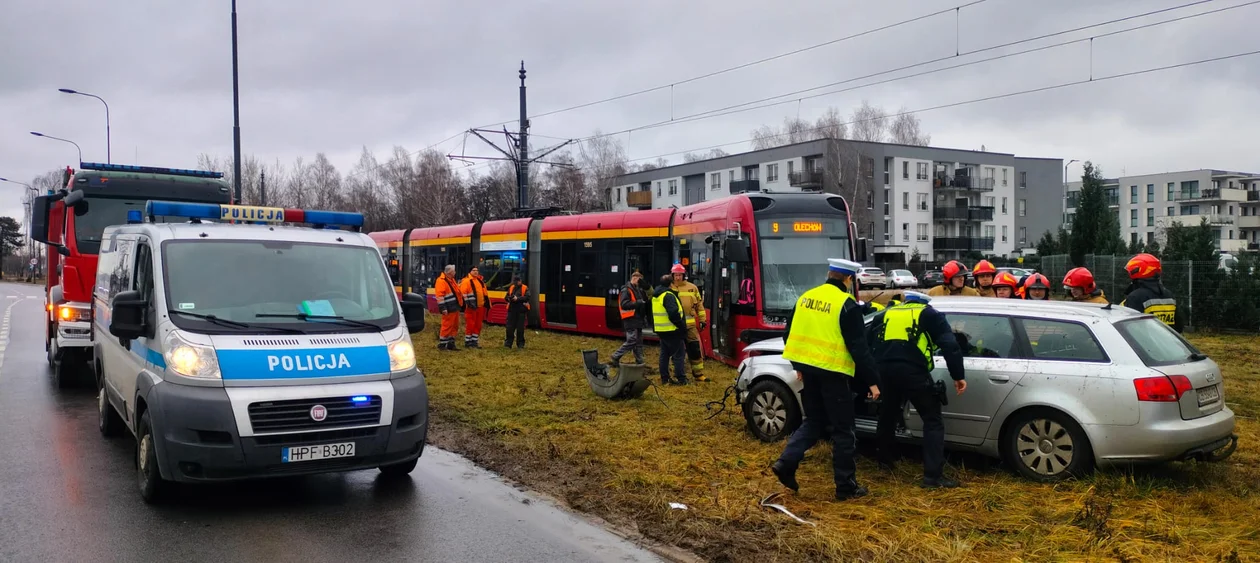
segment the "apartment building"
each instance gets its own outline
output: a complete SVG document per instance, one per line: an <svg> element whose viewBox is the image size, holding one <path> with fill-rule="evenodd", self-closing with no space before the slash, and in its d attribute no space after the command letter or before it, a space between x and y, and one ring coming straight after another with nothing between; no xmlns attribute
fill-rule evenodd
<svg viewBox="0 0 1260 563"><path fill-rule="evenodd" d="M871 238L876 262L908 261L916 253L925 260L948 260L974 253L1009 257L1035 252L1035 243L1043 233L1059 228L1060 215L1045 210L1060 209L1063 200L1062 159L1017 157L1013 154L844 140L846 149L859 155L861 172L868 188L850 203L860 236ZM835 179L827 177L825 164L829 140L816 140L623 175L604 195L610 209L621 210L678 207L733 194L760 191L838 191Z"/></svg>
<svg viewBox="0 0 1260 563"><path fill-rule="evenodd" d="M1260 174L1208 169L1122 177L1104 180L1104 188L1109 206L1117 213L1123 240L1131 243L1139 241L1166 244L1165 229L1178 222L1184 225L1198 225L1205 218L1211 226L1218 250L1229 253L1260 249ZM1065 192L1063 221L1069 226L1078 203L1081 182L1069 182Z"/></svg>

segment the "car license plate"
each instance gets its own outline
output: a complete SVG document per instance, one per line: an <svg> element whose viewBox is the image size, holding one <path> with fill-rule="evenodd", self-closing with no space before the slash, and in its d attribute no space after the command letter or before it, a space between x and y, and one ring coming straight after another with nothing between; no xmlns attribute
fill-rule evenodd
<svg viewBox="0 0 1260 563"><path fill-rule="evenodd" d="M1199 406L1202 406L1216 402L1220 399L1219 386L1214 385L1197 389Z"/></svg>
<svg viewBox="0 0 1260 563"><path fill-rule="evenodd" d="M282 449L282 462L288 463L347 457L353 457L355 453L355 442L343 443L287 447Z"/></svg>

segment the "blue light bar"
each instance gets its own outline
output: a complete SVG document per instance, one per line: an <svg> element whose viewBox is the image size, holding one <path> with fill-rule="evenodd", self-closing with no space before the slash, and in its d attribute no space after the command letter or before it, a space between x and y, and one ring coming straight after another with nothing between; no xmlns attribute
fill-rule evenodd
<svg viewBox="0 0 1260 563"><path fill-rule="evenodd" d="M128 224L137 224L143 222L143 215L141 211L136 209L132 209L127 211L127 220Z"/></svg>
<svg viewBox="0 0 1260 563"><path fill-rule="evenodd" d="M317 210L290 209L271 207L162 201L147 201L144 215L149 216L183 217L191 219L207 219L255 224L284 223L309 224L327 228L350 227L357 232L363 225L364 217L360 213Z"/></svg>
<svg viewBox="0 0 1260 563"><path fill-rule="evenodd" d="M215 204L189 203L165 201L147 201L144 215L151 217L157 216L182 217L193 219L219 219L221 214L219 205Z"/></svg>
<svg viewBox="0 0 1260 563"><path fill-rule="evenodd" d="M80 162L80 169L85 170L123 172L132 172L208 178L224 178L221 172L144 166Z"/></svg>
<svg viewBox="0 0 1260 563"><path fill-rule="evenodd" d="M335 225L355 227L362 227L364 223L364 218L362 214L358 213L315 210L304 210L304 221L309 224L330 225Z"/></svg>
<svg viewBox="0 0 1260 563"><path fill-rule="evenodd" d="M355 403L364 403L368 402L368 397L366 396L355 396L351 398L351 401Z"/></svg>

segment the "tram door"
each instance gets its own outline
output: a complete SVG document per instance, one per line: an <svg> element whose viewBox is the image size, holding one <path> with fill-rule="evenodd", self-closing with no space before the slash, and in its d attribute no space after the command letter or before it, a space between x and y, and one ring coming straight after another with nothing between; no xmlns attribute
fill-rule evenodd
<svg viewBox="0 0 1260 563"><path fill-rule="evenodd" d="M552 242L544 244L544 269L542 273L544 291L546 296L545 307L547 323L576 325L576 299L579 293L578 286L577 242Z"/></svg>
<svg viewBox="0 0 1260 563"><path fill-rule="evenodd" d="M734 266L724 252L724 238L716 235L709 244L712 260L708 273L708 289L704 294L707 301L706 305L712 313L710 328L710 340L715 353L726 358L734 358L735 352L734 316L732 312L732 300L736 294L733 284L735 279Z"/></svg>

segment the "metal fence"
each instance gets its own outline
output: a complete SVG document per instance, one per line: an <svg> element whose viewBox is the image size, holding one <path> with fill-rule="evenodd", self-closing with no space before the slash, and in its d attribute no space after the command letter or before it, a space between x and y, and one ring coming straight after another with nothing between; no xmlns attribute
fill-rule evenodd
<svg viewBox="0 0 1260 563"><path fill-rule="evenodd" d="M1254 258L1240 260L1232 269L1222 269L1217 261L1162 261L1162 282L1175 295L1188 328L1200 329L1260 331L1260 281L1256 275L1260 271ZM1122 302L1130 282L1124 267L1131 256L1086 255L1083 266L1090 270L1108 300L1114 303ZM1038 271L1046 276L1059 293L1064 274L1075 266L1068 255L1041 256Z"/></svg>

